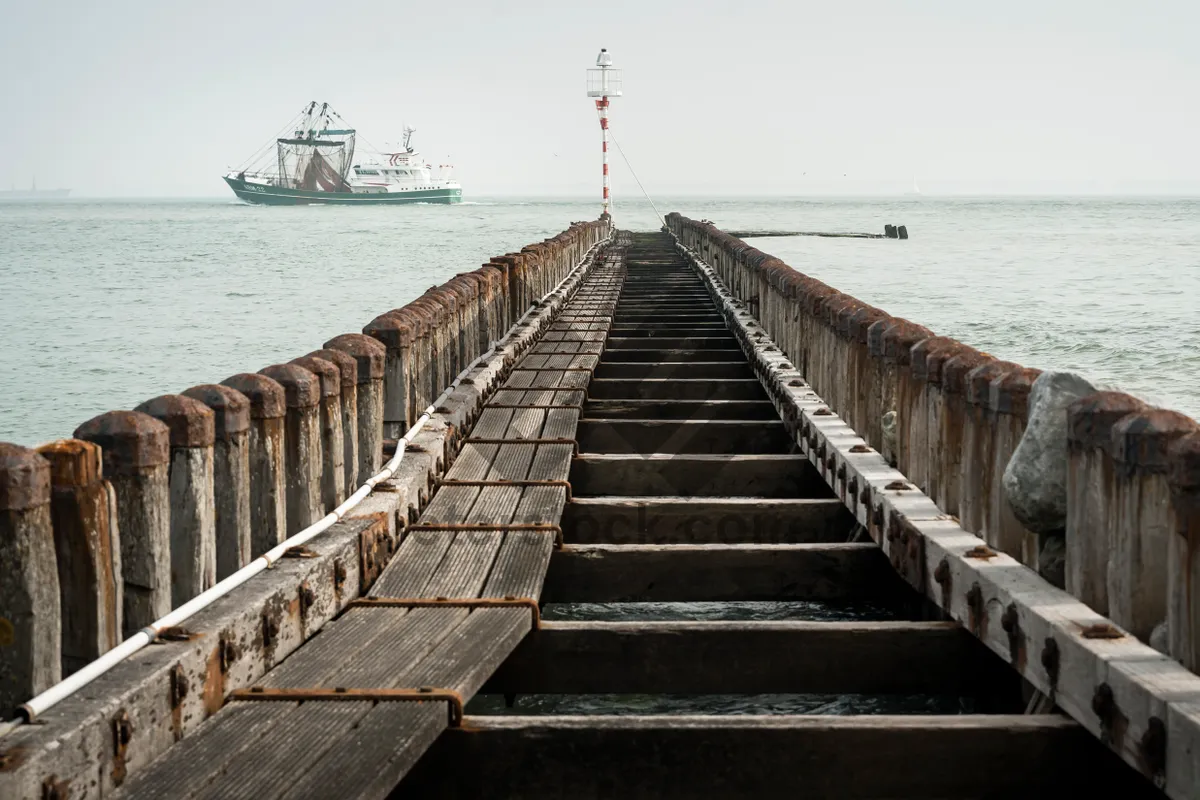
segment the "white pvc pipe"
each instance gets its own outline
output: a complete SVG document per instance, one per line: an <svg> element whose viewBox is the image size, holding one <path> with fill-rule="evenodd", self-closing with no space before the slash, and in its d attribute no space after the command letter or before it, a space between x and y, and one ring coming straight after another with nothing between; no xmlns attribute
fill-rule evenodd
<svg viewBox="0 0 1200 800"><path fill-rule="evenodd" d="M461 380L481 361L490 354L491 350L472 361L425 411L398 442L396 452L379 473L370 478L342 504L322 519L286 540L245 566L158 620L152 623L67 678L18 707L19 718L0 724L0 738L26 723L34 721L39 715L84 687L125 659L155 641L162 630L179 626L192 616L279 561L288 550L306 543L330 528L372 493L375 486L391 478L402 461L406 449L445 398L461 384ZM607 238L592 246L579 264L550 292L543 296L543 301L557 292ZM520 320L533 313L531 308Z"/></svg>

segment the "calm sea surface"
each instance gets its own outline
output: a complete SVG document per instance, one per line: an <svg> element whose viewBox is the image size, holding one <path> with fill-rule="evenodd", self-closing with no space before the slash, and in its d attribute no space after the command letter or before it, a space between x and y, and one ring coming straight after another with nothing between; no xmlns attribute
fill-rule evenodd
<svg viewBox="0 0 1200 800"><path fill-rule="evenodd" d="M484 199L459 206L259 208L228 201L76 201L0 205L0 440L33 445L63 436L96 414L303 355L334 335L358 330L380 312L403 305L432 285L598 213L594 201ZM1162 405L1200 416L1200 199L906 199L659 199L660 211L675 210L731 228L880 231L885 223L907 224L910 241L807 238L761 239L755 245L847 293L1006 359L1037 367L1075 369L1099 384L1123 389ZM617 206L617 223L636 230L659 227L648 206L631 202Z"/></svg>

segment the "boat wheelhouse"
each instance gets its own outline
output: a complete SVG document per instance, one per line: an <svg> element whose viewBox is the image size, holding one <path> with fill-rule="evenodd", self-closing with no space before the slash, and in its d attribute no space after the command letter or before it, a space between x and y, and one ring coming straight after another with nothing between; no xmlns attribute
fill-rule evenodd
<svg viewBox="0 0 1200 800"><path fill-rule="evenodd" d="M357 131L347 126L342 118L326 104L318 105L314 100L285 129L286 133L255 155L241 168L225 175L224 179L237 196L246 202L270 205L388 203L435 203L446 204L462 202L461 186L453 177L453 165L441 164L436 169L411 148L413 128L405 127L402 148L395 152L356 152Z"/></svg>

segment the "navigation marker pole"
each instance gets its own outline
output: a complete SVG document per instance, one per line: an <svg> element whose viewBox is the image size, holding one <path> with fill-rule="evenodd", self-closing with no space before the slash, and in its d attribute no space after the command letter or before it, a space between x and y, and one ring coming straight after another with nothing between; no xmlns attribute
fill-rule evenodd
<svg viewBox="0 0 1200 800"><path fill-rule="evenodd" d="M588 69L587 74L587 96L595 97L602 133L603 213L607 216L610 212L610 187L608 153L608 113L609 97L621 97L621 70L612 68L612 59L606 49L602 48L596 62L598 69Z"/></svg>

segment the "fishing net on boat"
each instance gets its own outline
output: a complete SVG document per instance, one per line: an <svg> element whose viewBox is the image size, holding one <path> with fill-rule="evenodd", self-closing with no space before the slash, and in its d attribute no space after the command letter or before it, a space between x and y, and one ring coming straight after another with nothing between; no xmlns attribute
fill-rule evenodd
<svg viewBox="0 0 1200 800"><path fill-rule="evenodd" d="M322 129L297 132L298 136L294 138L282 138L277 140L278 175L281 185L290 188L314 191L351 191L345 177L353 162L355 143L354 130L338 129Z"/></svg>

